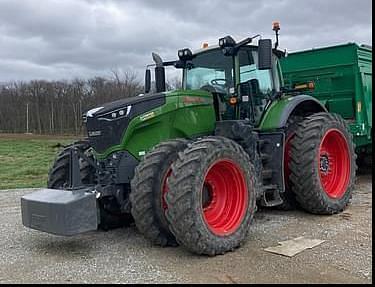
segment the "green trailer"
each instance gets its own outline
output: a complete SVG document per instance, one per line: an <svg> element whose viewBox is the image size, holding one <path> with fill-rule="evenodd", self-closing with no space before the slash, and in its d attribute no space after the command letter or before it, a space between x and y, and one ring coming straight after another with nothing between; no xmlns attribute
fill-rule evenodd
<svg viewBox="0 0 375 287"><path fill-rule="evenodd" d="M313 89L305 91L319 100L327 109L330 112L339 114L347 121L354 136L354 141L356 145L357 153L371 153L372 141L372 46L360 45L354 43L339 45L290 53L287 57L281 59L281 64L285 85L291 87L300 86L307 83L313 83Z"/></svg>

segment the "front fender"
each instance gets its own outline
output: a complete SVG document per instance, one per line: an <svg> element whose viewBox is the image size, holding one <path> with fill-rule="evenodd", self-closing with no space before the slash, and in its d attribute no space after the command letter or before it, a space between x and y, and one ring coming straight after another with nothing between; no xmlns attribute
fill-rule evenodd
<svg viewBox="0 0 375 287"><path fill-rule="evenodd" d="M273 102L266 110L258 127L262 130L272 130L285 127L286 124L290 116L297 113L303 116L308 115L319 112L327 112L327 110L323 104L313 97L308 95L300 95L296 96L289 96L283 97L278 100Z"/></svg>

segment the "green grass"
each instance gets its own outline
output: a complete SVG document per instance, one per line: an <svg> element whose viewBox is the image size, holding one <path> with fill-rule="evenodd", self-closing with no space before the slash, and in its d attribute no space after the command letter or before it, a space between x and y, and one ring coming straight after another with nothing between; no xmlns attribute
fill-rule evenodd
<svg viewBox="0 0 375 287"><path fill-rule="evenodd" d="M53 163L54 160L57 153L61 148L52 147L59 143L65 145L75 140L72 138L34 137L16 137L12 138L12 136L2 137L0 134L0 189L6 189L36 187L46 187L48 172Z"/></svg>

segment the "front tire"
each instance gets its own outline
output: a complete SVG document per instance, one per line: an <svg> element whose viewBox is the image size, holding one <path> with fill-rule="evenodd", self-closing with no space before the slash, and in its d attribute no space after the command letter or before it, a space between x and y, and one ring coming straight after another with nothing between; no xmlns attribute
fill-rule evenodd
<svg viewBox="0 0 375 287"><path fill-rule="evenodd" d="M224 137L206 137L191 144L184 152L179 154L177 161L172 165L172 173L168 182L169 192L165 195L168 206L166 214L170 229L178 241L193 253L210 255L223 254L236 248L246 239L256 208L256 180L254 168L248 155L240 145Z"/></svg>
<svg viewBox="0 0 375 287"><path fill-rule="evenodd" d="M75 147L85 154L87 157L93 158L93 157L90 151L90 146L87 141L79 141L65 147L60 151L55 160L55 161L48 174L47 187L53 189L65 189L69 181L69 174L70 152L71 148ZM94 184L95 174L95 170L85 161L80 158L79 163L81 179L83 184Z"/></svg>
<svg viewBox="0 0 375 287"><path fill-rule="evenodd" d="M166 246L176 246L177 244L173 235L169 230L168 224L165 217L165 210L168 209L164 199L164 195L168 190L167 181L171 171L171 165L177 158L177 153L186 148L188 141L184 139L175 139L160 143L156 146L148 153L144 157L140 163L136 168L134 177L131 182L131 191L130 196L131 208L131 212L138 230L147 238L157 245Z"/></svg>
<svg viewBox="0 0 375 287"><path fill-rule="evenodd" d="M356 158L352 136L345 122L339 115L327 113L317 113L307 118L299 124L294 138L291 145L291 161L290 165L292 189L297 201L304 210L316 214L332 214L340 212L346 207L351 198L355 182L356 164Z"/></svg>

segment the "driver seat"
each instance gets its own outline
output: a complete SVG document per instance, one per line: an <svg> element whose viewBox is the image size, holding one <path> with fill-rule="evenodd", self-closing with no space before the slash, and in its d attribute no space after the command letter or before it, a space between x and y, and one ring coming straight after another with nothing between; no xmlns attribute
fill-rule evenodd
<svg viewBox="0 0 375 287"><path fill-rule="evenodd" d="M221 120L221 116L227 111L227 108L224 96L223 91L216 88L208 84L203 86L199 89L204 90L210 92L213 96L213 102L216 116L216 120L219 121Z"/></svg>

